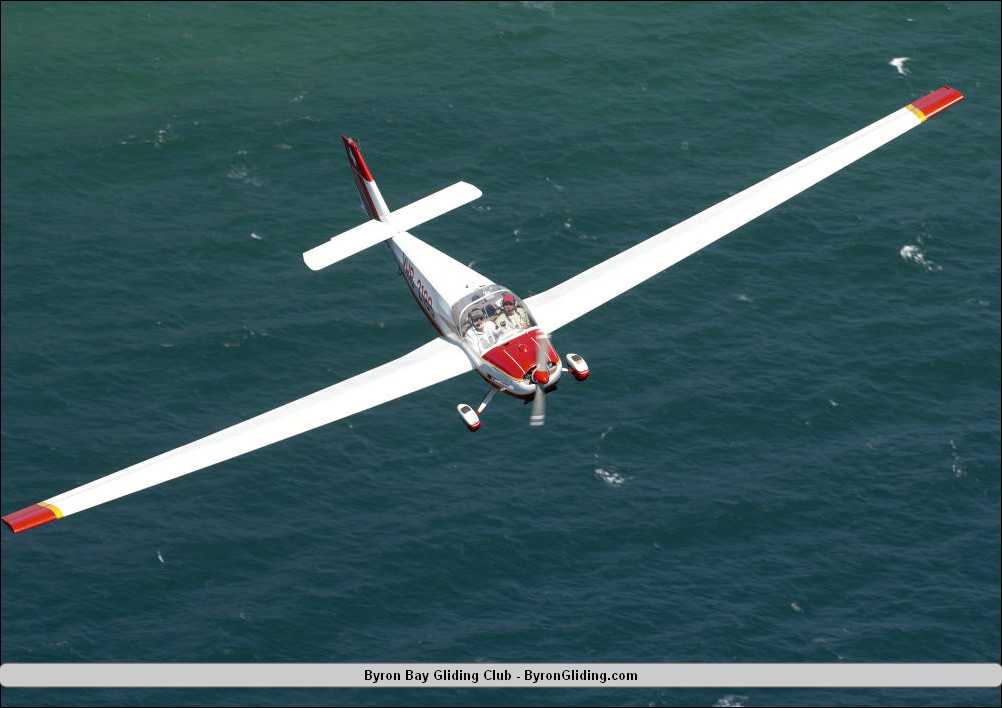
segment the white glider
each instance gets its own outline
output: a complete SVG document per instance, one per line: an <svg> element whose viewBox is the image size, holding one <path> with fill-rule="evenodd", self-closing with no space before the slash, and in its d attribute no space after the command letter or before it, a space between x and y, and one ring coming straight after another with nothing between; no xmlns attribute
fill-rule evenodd
<svg viewBox="0 0 1002 708"><path fill-rule="evenodd" d="M2 517L4 524L17 533L190 473L346 417L473 370L491 386L477 409L461 403L456 407L469 431L480 429L480 415L498 391L533 402L531 424L540 425L545 419L545 395L553 390L563 372L580 381L589 377L588 365L579 354L567 353L564 366L550 342L550 334L744 225L963 99L962 93L945 86L733 196L546 291L522 301L515 294L411 235L408 230L480 197L480 190L462 181L395 211L389 210L355 141L343 136L347 156L363 205L372 219L304 253L304 262L316 271L378 243L387 242L416 301L439 333L437 338L402 357L246 421Z"/></svg>

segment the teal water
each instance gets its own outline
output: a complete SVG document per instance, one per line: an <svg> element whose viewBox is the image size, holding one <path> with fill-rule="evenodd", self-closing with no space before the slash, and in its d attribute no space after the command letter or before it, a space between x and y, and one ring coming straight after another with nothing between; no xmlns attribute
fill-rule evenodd
<svg viewBox="0 0 1002 708"><path fill-rule="evenodd" d="M2 661L999 661L1000 638L1000 13L998 4L782 5L489 4L423 5L4 5L2 9L2 512L15 510L397 357L433 337L384 248L375 248L319 274L304 269L300 253L363 219L337 135L356 135L391 207L463 178L481 187L483 199L415 233L524 296L539 292L949 82L968 99L794 200L554 335L558 349L583 353L594 375L550 397L546 428L530 431L522 404L496 398L475 438L464 430L453 406L479 400L484 385L471 374L300 437L16 537L2 534ZM3 704L376 704L397 702L670 705L999 705L999 690L792 691L738 688L725 690L371 691L3 691ZM889 61L910 56L902 75Z"/></svg>

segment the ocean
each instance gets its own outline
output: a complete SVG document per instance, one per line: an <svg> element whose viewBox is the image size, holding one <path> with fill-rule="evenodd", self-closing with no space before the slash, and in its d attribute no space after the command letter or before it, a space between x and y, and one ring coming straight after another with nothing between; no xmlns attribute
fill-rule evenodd
<svg viewBox="0 0 1002 708"><path fill-rule="evenodd" d="M417 236L528 298L944 85L960 88L967 100L554 335L556 349L583 354L593 374L548 396L547 425L531 430L523 403L499 396L471 436L454 410L458 402L478 403L486 388L472 373L309 433L15 537L2 529L2 661L364 662L369 661L999 662L1000 648L1000 11L999 3L783 4L575 4L530 2L453 4L2 4L2 512L6 514L401 356L435 336L382 246L318 273L305 269L300 253L364 220L338 136L356 136L391 208L462 179L481 187L484 198L414 231ZM736 689L316 690L2 690L3 705L479 704L602 705L1000 705L999 689L792 690Z"/></svg>

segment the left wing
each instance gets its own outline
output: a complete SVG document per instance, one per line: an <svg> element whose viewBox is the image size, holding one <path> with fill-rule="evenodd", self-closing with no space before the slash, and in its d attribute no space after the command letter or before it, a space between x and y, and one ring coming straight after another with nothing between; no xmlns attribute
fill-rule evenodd
<svg viewBox="0 0 1002 708"><path fill-rule="evenodd" d="M928 95L731 197L544 292L525 300L543 330L552 332L684 259L859 159L964 98L958 90L945 86Z"/></svg>
<svg viewBox="0 0 1002 708"><path fill-rule="evenodd" d="M17 533L190 473L349 416L472 370L473 366L462 347L440 337L398 359L198 440L2 517L2 521Z"/></svg>

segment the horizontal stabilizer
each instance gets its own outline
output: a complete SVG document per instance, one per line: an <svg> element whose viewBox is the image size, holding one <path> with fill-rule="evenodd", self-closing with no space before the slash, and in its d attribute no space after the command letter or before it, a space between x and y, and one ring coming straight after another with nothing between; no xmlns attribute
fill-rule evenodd
<svg viewBox="0 0 1002 708"><path fill-rule="evenodd" d="M397 232L389 223L375 220L371 220L336 236L327 242L311 249L303 253L304 262L312 270L319 270L383 241L391 237Z"/></svg>
<svg viewBox="0 0 1002 708"><path fill-rule="evenodd" d="M482 194L478 188L465 182L459 182L389 213L388 221L371 220L333 237L326 243L304 252L303 257L306 264L311 270L320 270L378 243L433 219L479 198Z"/></svg>
<svg viewBox="0 0 1002 708"><path fill-rule="evenodd" d="M439 216L475 200L482 196L482 192L475 186L461 181L421 199L411 203L390 213L390 222L395 228L397 232L406 231Z"/></svg>

